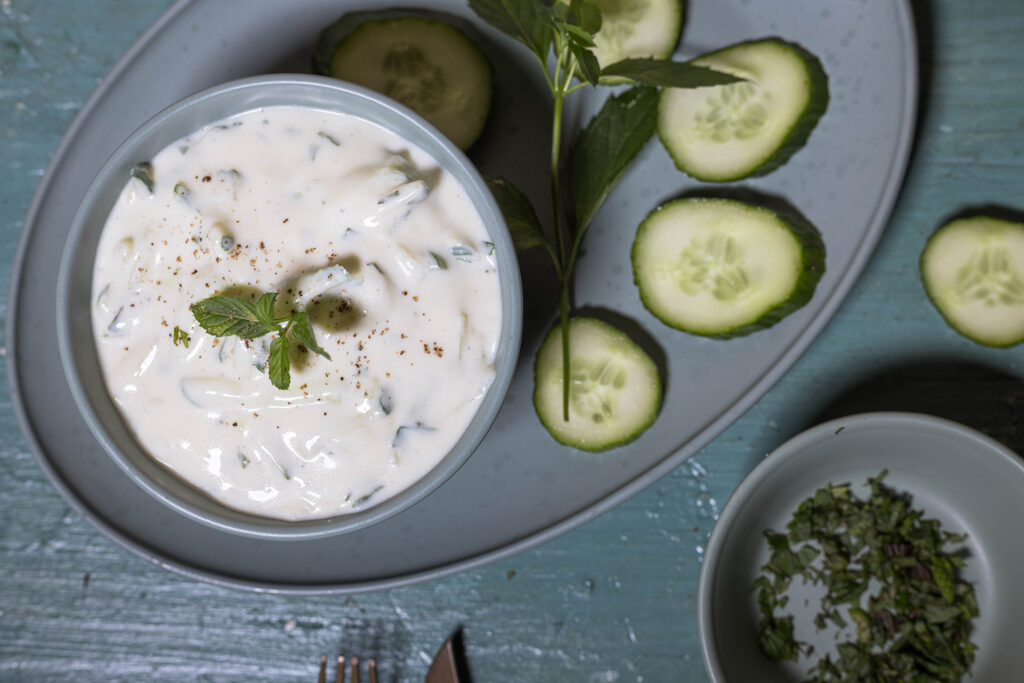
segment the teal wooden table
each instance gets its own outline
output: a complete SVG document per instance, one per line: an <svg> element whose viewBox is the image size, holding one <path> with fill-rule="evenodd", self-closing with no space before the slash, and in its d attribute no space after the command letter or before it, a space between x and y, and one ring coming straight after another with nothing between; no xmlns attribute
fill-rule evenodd
<svg viewBox="0 0 1024 683"><path fill-rule="evenodd" d="M696 596L702 551L719 511L740 481L766 453L797 432L827 417L878 409L914 410L960 420L1023 452L1024 371L1021 350L980 348L949 330L926 300L917 275L917 258L927 236L946 218L968 207L992 204L1024 211L1024 4L1018 0L938 0L914 3L922 65L921 113L912 163L891 223L853 292L819 338L780 382L737 422L678 470L617 508L582 527L507 560L430 583L348 597L289 597L237 591L187 580L146 562L115 545L69 508L44 476L18 430L6 389L0 414L0 681L204 680L313 681L319 653L349 652L379 658L384 681L421 681L430 656L448 634L460 628L474 681L577 681L583 683L706 681L697 635ZM60 137L95 85L137 36L170 4L168 0L0 0L0 241L3 251L0 301L6 301L12 257L30 198Z"/></svg>

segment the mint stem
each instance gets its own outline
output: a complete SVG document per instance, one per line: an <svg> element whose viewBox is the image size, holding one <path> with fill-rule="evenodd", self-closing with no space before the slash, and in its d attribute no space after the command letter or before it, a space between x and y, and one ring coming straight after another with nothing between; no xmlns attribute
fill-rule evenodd
<svg viewBox="0 0 1024 683"><path fill-rule="evenodd" d="M552 134L551 145L551 191L555 228L557 259L557 264L562 274L562 282L566 281L565 260L565 246L564 242L565 222L562 207L560 173L560 159L562 116L564 93L557 89L554 93Z"/></svg>
<svg viewBox="0 0 1024 683"><path fill-rule="evenodd" d="M556 240L556 267L560 281L560 292L559 303L562 349L563 379L563 420L569 422L570 372L570 340L569 336L570 290L573 269L570 264L574 261L579 242L578 236L572 241L571 256L566 253L567 239L567 225L562 196L561 167L560 156L562 144L562 125L564 100L568 93L573 91L572 82L576 64L566 45L556 45L557 60L553 77L548 79L553 95L551 153L551 188Z"/></svg>

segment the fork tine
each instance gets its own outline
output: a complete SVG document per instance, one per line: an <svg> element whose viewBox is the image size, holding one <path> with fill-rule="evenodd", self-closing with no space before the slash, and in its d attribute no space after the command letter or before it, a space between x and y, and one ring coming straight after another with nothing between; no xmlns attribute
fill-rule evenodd
<svg viewBox="0 0 1024 683"><path fill-rule="evenodd" d="M346 657L338 654L336 664L335 683L345 683L346 675ZM369 681L369 683L378 683L376 660L372 657L366 659L366 664ZM360 683L359 660L355 655L350 658L351 683ZM317 679L318 683L326 683L327 669L327 656L322 654L320 662L319 674Z"/></svg>

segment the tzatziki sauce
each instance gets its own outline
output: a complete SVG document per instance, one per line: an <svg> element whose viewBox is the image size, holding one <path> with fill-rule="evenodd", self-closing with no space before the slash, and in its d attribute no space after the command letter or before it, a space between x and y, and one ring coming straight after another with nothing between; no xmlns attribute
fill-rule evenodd
<svg viewBox="0 0 1024 683"><path fill-rule="evenodd" d="M93 329L107 389L143 450L183 479L226 506L260 516L289 520L317 519L357 511L382 502L416 482L438 464L465 431L492 382L502 314L496 257L482 220L460 182L418 147L373 123L348 115L302 107L274 106L244 113L208 126L170 145L132 174L108 218L97 248L93 279ZM317 343L331 356L330 360L291 343L289 389L275 389L266 372L272 334L251 340L210 336L198 325L189 306L217 294L257 299L264 292L278 292L277 316L306 311Z"/></svg>

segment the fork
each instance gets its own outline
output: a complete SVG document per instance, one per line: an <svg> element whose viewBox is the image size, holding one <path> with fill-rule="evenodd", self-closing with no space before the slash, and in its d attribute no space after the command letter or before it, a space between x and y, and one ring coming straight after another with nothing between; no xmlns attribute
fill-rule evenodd
<svg viewBox="0 0 1024 683"><path fill-rule="evenodd" d="M340 654L337 659L335 679L335 683L345 683L345 664L346 658ZM359 670L359 659L354 656L350 658L351 683L360 683ZM327 656L322 654L320 662L319 674L317 679L318 683L326 683L327 669ZM377 683L376 666L376 661L370 657L367 661L368 671L369 683Z"/></svg>

